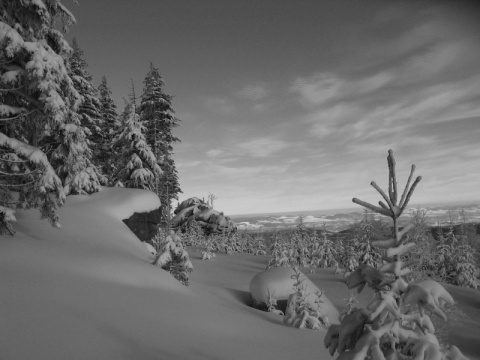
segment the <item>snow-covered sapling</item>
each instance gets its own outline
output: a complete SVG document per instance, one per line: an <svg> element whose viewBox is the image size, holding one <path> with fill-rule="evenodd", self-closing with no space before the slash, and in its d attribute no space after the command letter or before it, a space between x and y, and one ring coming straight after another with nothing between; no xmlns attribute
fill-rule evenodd
<svg viewBox="0 0 480 360"><path fill-rule="evenodd" d="M323 301L321 298L324 292L315 292L317 299L315 300L316 308L313 307L305 298L309 295L306 293L307 287L304 283L305 278L302 278L303 274L299 271L298 267L293 267L295 274L291 276L295 281L293 288L295 292L289 296L283 322L285 324L293 327L317 330L323 327L329 327L328 317L320 311Z"/></svg>
<svg viewBox="0 0 480 360"><path fill-rule="evenodd" d="M417 177L410 189L408 189L416 166L412 165L411 172L399 203L397 203L398 198L395 168L395 160L391 149L387 158L389 170L389 188L388 195L373 182L371 184L382 196L387 204L380 201L378 207L354 198L353 202L361 205L375 212L393 218L393 237L389 239L374 241L372 245L385 249L385 263L377 269L364 263L345 279L349 288L358 287L359 293L366 283L376 291L374 300L367 306L368 310L358 309L343 317L339 326L330 328L323 342L332 355L336 350L340 356L336 360L361 360L368 359L379 360L403 358L407 355L419 360L466 359L455 346L442 351L434 332L434 326L426 310L445 321L447 317L441 308L443 302L453 304L453 298L439 283L429 280L414 284L409 284L402 278L409 273L412 262L406 256L416 244L409 241L408 233L414 226L410 224L401 229L398 225L398 219L405 209L413 192L421 177Z"/></svg>
<svg viewBox="0 0 480 360"><path fill-rule="evenodd" d="M165 240L161 248L154 264L159 266L163 269L170 272L175 278L185 285L188 285L189 279L187 274L193 271L193 266L190 260L187 252L182 245L181 238L172 230Z"/></svg>
<svg viewBox="0 0 480 360"><path fill-rule="evenodd" d="M206 240L206 243L205 248L202 252L202 260L209 260L215 257L216 257L216 255L214 251L214 247L213 242L211 238L210 238Z"/></svg>
<svg viewBox="0 0 480 360"><path fill-rule="evenodd" d="M12 226L11 227L11 222L15 222L16 221L15 214L14 216L15 211L13 209L0 206L0 235L5 234L3 233L8 233L13 236L15 232Z"/></svg>
<svg viewBox="0 0 480 360"><path fill-rule="evenodd" d="M350 293L349 295L344 298L345 303L346 305L344 310L342 313L342 317L349 314L355 310L356 309L357 309L359 302L354 293Z"/></svg>
<svg viewBox="0 0 480 360"><path fill-rule="evenodd" d="M272 292L270 292L270 289L267 289L266 298L267 298L266 303L267 307L267 311L270 312L283 316L284 314L281 310L277 309L276 308L277 304L277 300L274 298L275 290Z"/></svg>

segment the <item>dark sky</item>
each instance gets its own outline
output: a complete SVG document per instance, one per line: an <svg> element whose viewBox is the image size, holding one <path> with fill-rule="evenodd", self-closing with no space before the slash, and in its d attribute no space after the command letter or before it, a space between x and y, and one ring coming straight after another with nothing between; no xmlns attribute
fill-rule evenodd
<svg viewBox="0 0 480 360"><path fill-rule="evenodd" d="M205 196L210 192L218 195L217 206L228 214L351 207L352 196L375 202L380 199L368 183L374 179L384 188L387 184L386 155L390 147L396 153L400 185L406 180L412 162L424 178L413 199L415 203L480 200L480 34L480 12L473 2L462 1L270 0L191 0L133 1L79 0L79 6L65 2L78 20L66 38L75 36L83 49L96 85L106 75L120 111L133 79L139 93L151 61L159 68L166 83L165 91L174 96L173 106L182 122L175 134L183 141L175 147L175 158L183 191L182 200L192 196Z"/></svg>

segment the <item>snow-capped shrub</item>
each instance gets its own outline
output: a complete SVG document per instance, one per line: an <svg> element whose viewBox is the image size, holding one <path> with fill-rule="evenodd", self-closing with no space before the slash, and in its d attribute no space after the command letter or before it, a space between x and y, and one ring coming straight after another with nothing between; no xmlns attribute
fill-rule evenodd
<svg viewBox="0 0 480 360"><path fill-rule="evenodd" d="M214 240L213 242L211 238L208 238L206 241L204 250L202 252L202 260L209 260L215 257L215 249Z"/></svg>
<svg viewBox="0 0 480 360"><path fill-rule="evenodd" d="M162 243L162 244L158 253L159 254L154 264L169 272L179 281L185 285L188 285L189 281L188 274L193 271L193 266L189 258L188 252L184 248L180 236L173 231L168 235ZM159 233L158 236L162 236Z"/></svg>
<svg viewBox="0 0 480 360"><path fill-rule="evenodd" d="M365 210L364 217L360 223L356 225L355 230L354 239L353 237L354 248L359 264L365 264L377 268L381 263L381 255L379 251L372 245L372 241L374 241L374 231L373 220L371 216L367 210Z"/></svg>
<svg viewBox="0 0 480 360"><path fill-rule="evenodd" d="M187 246L198 246L204 241L205 237L204 231L200 225L196 220L191 220L193 221L188 222L185 232L182 236L182 238L184 242Z"/></svg>
<svg viewBox="0 0 480 360"><path fill-rule="evenodd" d="M322 242L319 249L319 263L320 267L338 267L339 264L336 258L337 256L333 242L327 237L326 228L322 233Z"/></svg>
<svg viewBox="0 0 480 360"><path fill-rule="evenodd" d="M267 311L270 312L283 316L284 314L282 311L276 308L277 304L277 300L274 298L275 290L274 290L271 294L269 289L267 289L267 297L266 301Z"/></svg>
<svg viewBox="0 0 480 360"><path fill-rule="evenodd" d="M14 216L15 211L13 209L0 206L0 235L6 234L7 233L11 235L14 235L14 230L11 225L11 223L16 221L15 214Z"/></svg>
<svg viewBox="0 0 480 360"><path fill-rule="evenodd" d="M438 244L435 251L436 259L436 268L437 272L445 282L461 286L477 288L476 277L477 268L475 258L475 251L471 245L466 241L465 237L461 236L457 237L454 233L451 226L446 234L440 232L438 238Z"/></svg>
<svg viewBox="0 0 480 360"><path fill-rule="evenodd" d="M353 292L350 292L349 295L344 298L345 303L345 307L341 314L341 318L352 313L354 310L358 308L359 301Z"/></svg>
<svg viewBox="0 0 480 360"><path fill-rule="evenodd" d="M322 310L322 305L324 302L322 299L323 293L321 290L317 289L314 293L316 297L313 306L306 298L308 295L304 276L296 266L293 269L295 273L292 277L295 281L293 288L294 292L289 297L283 323L289 326L308 329L317 330L323 327L329 327L329 323L328 318Z"/></svg>

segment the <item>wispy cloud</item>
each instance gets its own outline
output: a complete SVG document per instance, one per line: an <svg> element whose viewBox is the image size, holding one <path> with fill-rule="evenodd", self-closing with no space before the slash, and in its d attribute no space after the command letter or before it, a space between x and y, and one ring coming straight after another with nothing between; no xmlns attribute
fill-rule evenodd
<svg viewBox="0 0 480 360"><path fill-rule="evenodd" d="M245 154L255 157L267 157L276 153L288 147L289 145L287 142L280 140L268 138L254 138L254 139L241 143L240 143L235 146Z"/></svg>
<svg viewBox="0 0 480 360"><path fill-rule="evenodd" d="M196 167L202 164L202 162L198 160L194 160L192 161L184 161L180 162L175 166L179 169L185 169L189 168Z"/></svg>
<svg viewBox="0 0 480 360"><path fill-rule="evenodd" d="M288 165L269 165L247 166L233 166L213 165L210 169L211 172L219 176L238 179L238 177L249 178L261 176L265 176L267 177L273 174L278 174L283 173L288 170Z"/></svg>
<svg viewBox="0 0 480 360"><path fill-rule="evenodd" d="M439 83L434 78L453 65L455 56L462 56L465 47L452 44L444 44L433 51L433 54L443 54L441 61L431 54L414 56L405 66L384 69L376 73L353 79L330 73L327 77L314 74L310 77L296 79L290 89L307 111L303 117L304 122L311 125L311 134L323 139L333 135L347 142L353 140L365 140L394 133L399 134L420 124L439 122L480 116L480 76L476 75L462 79L445 80ZM405 81L406 77L411 77L412 81Z"/></svg>
<svg viewBox="0 0 480 360"><path fill-rule="evenodd" d="M237 93L240 97L250 100L254 101L258 101L263 99L267 96L269 92L266 86L264 85L257 84L255 85L248 85L246 86Z"/></svg>
<svg viewBox="0 0 480 360"><path fill-rule="evenodd" d="M328 49L334 60L295 69L306 69L304 73L285 71L285 77L268 82L252 83L241 88L234 86L228 95L210 99L208 105L223 112L214 131L225 126L214 139L204 141L202 173L194 178L215 188L226 204L233 201L244 204L245 208L257 198L261 200L262 212L274 204L283 209L304 209L336 206L343 207L351 206L351 198L356 195L367 201L378 201L376 192L368 186L371 180L380 181L385 178L385 157L388 149L392 148L397 156L399 179L406 179L412 161L416 164L420 175L424 176L416 201L430 201L449 192L445 190L461 182L471 189L459 191L464 198L473 192L480 175L478 141L480 134L480 76L478 72L480 61L479 36L450 21L444 11L422 14L403 4L387 6L356 29L359 33L342 40L342 48L331 39ZM467 168L472 173L463 176Z"/></svg>
<svg viewBox="0 0 480 360"><path fill-rule="evenodd" d="M237 109L233 101L227 98L221 97L208 97L204 99L204 107L209 111L215 113L219 113L225 115L233 114Z"/></svg>
<svg viewBox="0 0 480 360"><path fill-rule="evenodd" d="M298 94L300 101L306 105L314 105L319 104L337 95L342 87L342 81L335 75L331 73L317 73L310 77L301 77L296 79L290 88L289 93Z"/></svg>
<svg viewBox="0 0 480 360"><path fill-rule="evenodd" d="M211 149L206 152L206 156L210 158L217 158L225 154L226 153L224 149L220 149L216 148L218 149Z"/></svg>

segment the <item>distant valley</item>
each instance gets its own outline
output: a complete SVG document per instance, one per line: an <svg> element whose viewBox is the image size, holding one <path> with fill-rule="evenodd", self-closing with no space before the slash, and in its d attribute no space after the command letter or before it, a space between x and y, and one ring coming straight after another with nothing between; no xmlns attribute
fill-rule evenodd
<svg viewBox="0 0 480 360"><path fill-rule="evenodd" d="M235 215L231 216L232 220L236 223L239 230L254 230L296 227L301 221L308 227L317 227L319 230L325 226L327 230L335 232L341 231L360 221L364 218L364 211L362 207L352 208L346 209L320 210L263 214L255 214ZM445 224L449 222L459 223L463 221L470 222L480 223L480 202L468 204L437 204L425 206L412 206L401 216L400 223L405 223L409 221L413 211L419 209L426 210L426 214L427 222L432 225ZM374 219L384 221L386 224L391 222L390 218L373 213ZM463 209L463 217L461 214Z"/></svg>

